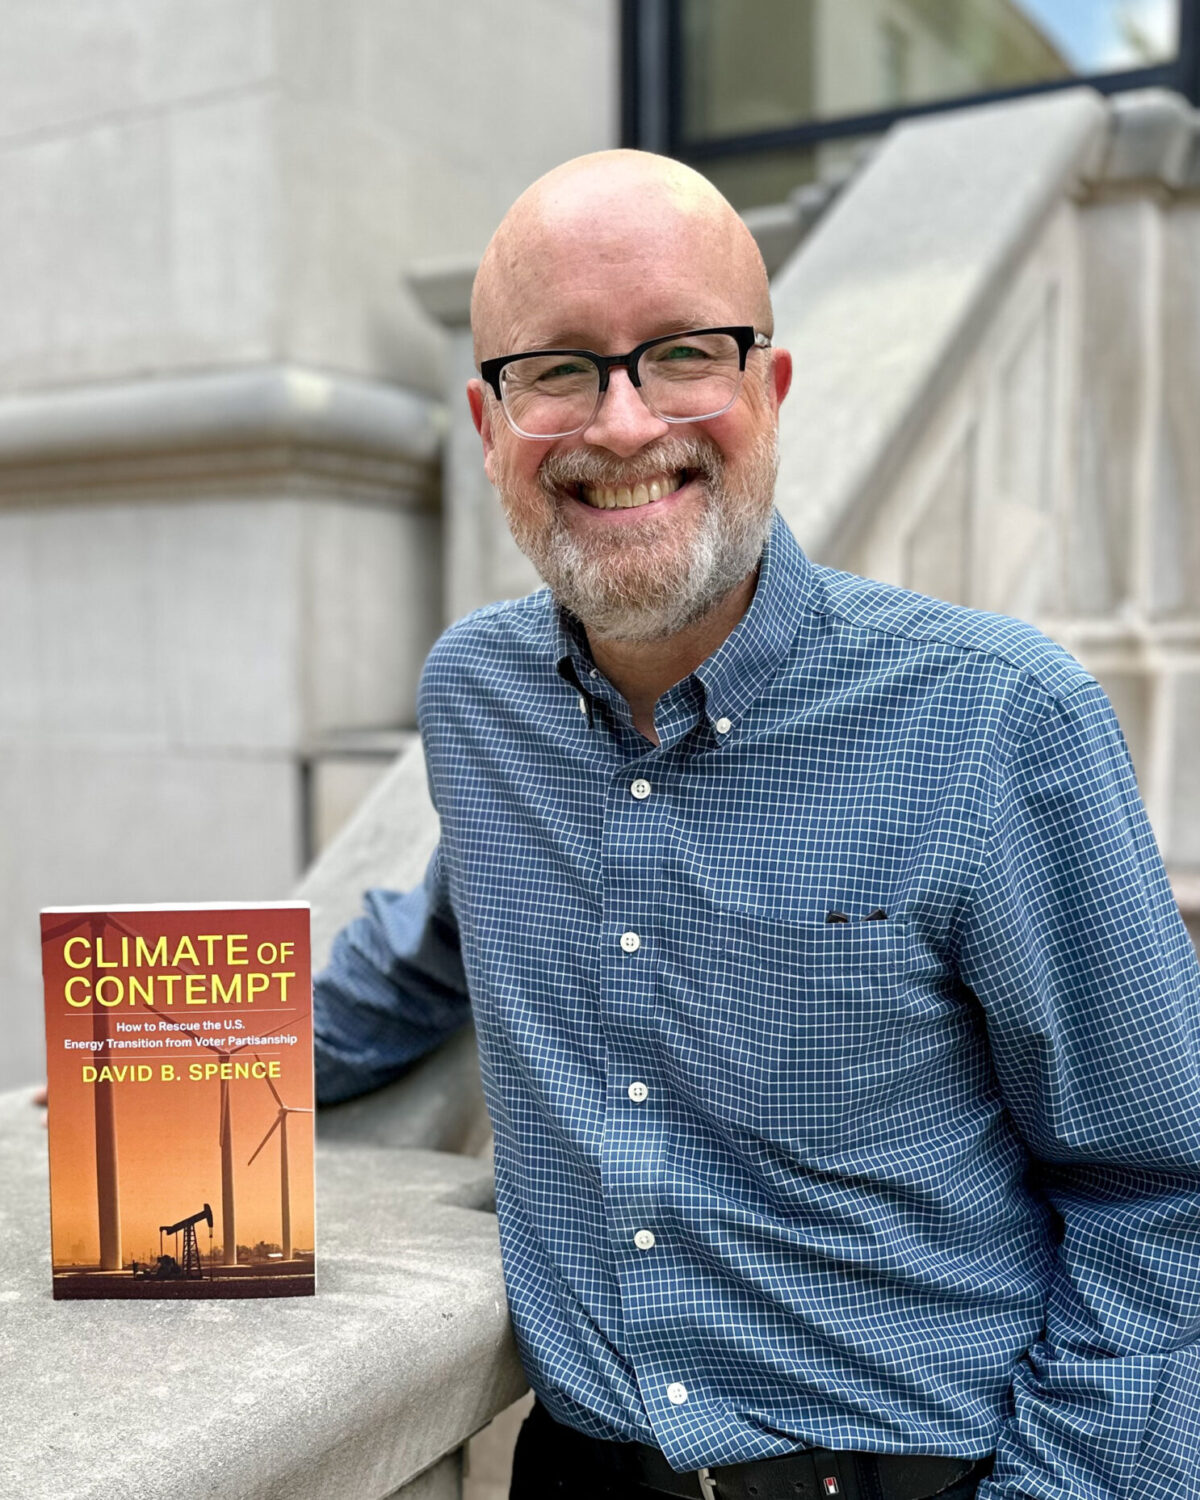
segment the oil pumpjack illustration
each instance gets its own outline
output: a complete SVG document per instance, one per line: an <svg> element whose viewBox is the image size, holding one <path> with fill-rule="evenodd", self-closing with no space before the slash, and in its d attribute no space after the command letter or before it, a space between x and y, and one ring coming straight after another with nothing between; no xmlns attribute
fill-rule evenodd
<svg viewBox="0 0 1200 1500"><path fill-rule="evenodd" d="M287 1115L292 1114L313 1114L313 1109L286 1106L268 1076L265 1081L278 1106L277 1116L246 1165L252 1164L277 1129L280 1133L281 1215L282 1223L281 1244L283 1261L290 1261L293 1257L290 1205L290 1183L287 1132Z"/></svg>
<svg viewBox="0 0 1200 1500"><path fill-rule="evenodd" d="M156 1275L160 1279L180 1278L189 1280L202 1279L204 1275L202 1259L196 1236L196 1224L202 1222L207 1224L211 1243L213 1224L213 1217L210 1205L206 1202L200 1211L172 1225L160 1226L160 1253ZM177 1253L174 1258L163 1253L163 1235L175 1235ZM178 1236L181 1231L183 1235L182 1255L178 1254Z"/></svg>

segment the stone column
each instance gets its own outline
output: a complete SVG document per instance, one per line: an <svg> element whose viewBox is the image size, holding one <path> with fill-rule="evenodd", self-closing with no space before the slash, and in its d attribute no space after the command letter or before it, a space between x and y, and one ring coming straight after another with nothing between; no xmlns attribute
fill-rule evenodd
<svg viewBox="0 0 1200 1500"><path fill-rule="evenodd" d="M388 6L366 0L125 0L118 7L0 0L0 192L7 227L0 244L0 804L6 852L0 884L0 1000L6 1025L0 1084L33 1081L41 1067L40 984L35 915L40 904L265 899L286 895L334 814L406 740L421 662L442 621L439 456L448 341L401 278L418 259L477 255L506 206L531 179L566 156L613 144L617 18L610 0L511 0L498 27L457 6Z"/></svg>
<svg viewBox="0 0 1200 1500"><path fill-rule="evenodd" d="M514 543L497 496L485 474L479 436L471 418L466 395L467 382L477 375L469 320L471 292L476 266L472 260L415 268L408 280L424 309L448 332L447 431L444 464L443 512L444 600L447 622L497 600L522 596L541 585L535 569Z"/></svg>
<svg viewBox="0 0 1200 1500"><path fill-rule="evenodd" d="M273 899L291 890L309 845L304 790L319 786L327 745L380 724L412 724L419 664L438 628L436 461L440 433L429 401L393 387L284 364L47 391L0 401L0 818L6 831L5 898L0 915L0 990L28 1059L40 1030L35 911L44 904Z"/></svg>

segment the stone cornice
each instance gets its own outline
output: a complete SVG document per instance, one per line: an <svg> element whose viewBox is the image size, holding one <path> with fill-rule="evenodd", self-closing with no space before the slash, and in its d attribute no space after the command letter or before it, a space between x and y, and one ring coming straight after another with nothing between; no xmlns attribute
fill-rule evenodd
<svg viewBox="0 0 1200 1500"><path fill-rule="evenodd" d="M407 283L426 313L445 327L456 330L467 330L470 325L470 303L478 260L460 258L417 267L411 270L406 278Z"/></svg>
<svg viewBox="0 0 1200 1500"><path fill-rule="evenodd" d="M1200 192L1200 113L1180 95L1163 89L1148 89L1114 97L1110 104L1111 124L1105 146L1092 170L1085 173L1088 195L1101 195L1133 190L1144 192L1149 186L1170 195Z"/></svg>
<svg viewBox="0 0 1200 1500"><path fill-rule="evenodd" d="M442 408L423 396L377 382L291 365L273 365L40 391L0 399L0 505L96 497L118 490L132 498L168 491L173 495L271 489L286 481L290 491L433 504L433 484L444 424Z"/></svg>

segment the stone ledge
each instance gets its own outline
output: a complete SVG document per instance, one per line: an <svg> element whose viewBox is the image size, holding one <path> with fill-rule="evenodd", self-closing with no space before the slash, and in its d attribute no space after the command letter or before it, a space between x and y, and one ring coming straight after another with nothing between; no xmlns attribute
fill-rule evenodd
<svg viewBox="0 0 1200 1500"><path fill-rule="evenodd" d="M773 284L777 343L791 350L795 364L794 391L781 419L778 503L805 549L822 561L842 561L858 529L910 451L925 419L952 387L1024 257L1067 194L1076 190L1108 133L1109 106L1091 89L1077 88L1020 101L928 116L892 129L856 180L854 190L838 198Z"/></svg>
<svg viewBox="0 0 1200 1500"><path fill-rule="evenodd" d="M835 170L794 190L784 202L747 209L741 214L757 243L769 277L773 278L869 161L879 143L873 139L858 148L852 161L842 164Z"/></svg>
<svg viewBox="0 0 1200 1500"><path fill-rule="evenodd" d="M377 887L407 891L419 884L438 839L438 819L429 797L422 747L415 739L305 876L295 894L313 905L312 944L314 974L326 963L334 936L360 913L363 892Z"/></svg>
<svg viewBox="0 0 1200 1500"><path fill-rule="evenodd" d="M318 1293L312 1298L245 1301L55 1303L51 1298L45 1136L27 1090L0 1095L0 1299L5 1308L0 1399L19 1460L23 1500L329 1500L382 1500L439 1461L522 1393L524 1382L509 1332L494 1217L477 1209L490 1195L490 1169L483 1163L451 1155L318 1140Z"/></svg>
<svg viewBox="0 0 1200 1500"><path fill-rule="evenodd" d="M395 1149L417 1147L478 1157L489 1150L491 1133L483 1098L474 1028L468 1026L437 1048L400 1079L370 1095L323 1108L318 1119L322 1144L378 1145ZM472 1206L491 1207L491 1198L486 1196Z"/></svg>
<svg viewBox="0 0 1200 1500"><path fill-rule="evenodd" d="M319 486L341 494L357 485L371 491L399 489L427 501L443 435L443 408L411 391L349 376L291 365L273 365L191 375L46 390L0 400L0 499L52 490L129 489L155 482L185 494L190 486L247 477L269 483L282 470L299 469Z"/></svg>
<svg viewBox="0 0 1200 1500"><path fill-rule="evenodd" d="M448 328L459 330L470 330L470 303L478 260L460 258L413 267L405 277L405 281L426 313L437 322Z"/></svg>
<svg viewBox="0 0 1200 1500"><path fill-rule="evenodd" d="M385 727L371 729L331 730L314 737L303 748L302 753L314 759L334 756L338 757L376 759L382 757L395 759L409 750L417 738L415 731Z"/></svg>
<svg viewBox="0 0 1200 1500"><path fill-rule="evenodd" d="M1111 127L1107 145L1091 178L1092 186L1101 190L1134 187L1144 190L1148 183L1176 192L1200 188L1200 115L1182 96L1163 89L1147 89L1113 97L1111 105Z"/></svg>

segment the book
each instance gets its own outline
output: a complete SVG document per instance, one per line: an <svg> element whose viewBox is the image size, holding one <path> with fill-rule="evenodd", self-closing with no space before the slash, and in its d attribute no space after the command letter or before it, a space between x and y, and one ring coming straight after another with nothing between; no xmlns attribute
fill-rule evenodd
<svg viewBox="0 0 1200 1500"><path fill-rule="evenodd" d="M309 912L307 903L45 908L40 917L46 1018L53 1298L176 1298L310 1295L315 1291L314 1097Z"/></svg>

